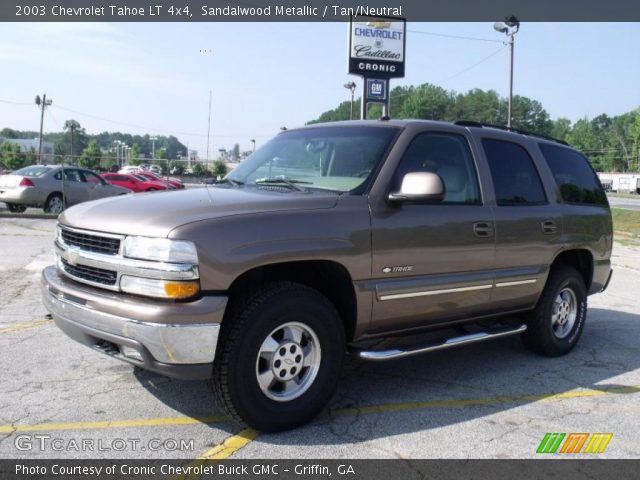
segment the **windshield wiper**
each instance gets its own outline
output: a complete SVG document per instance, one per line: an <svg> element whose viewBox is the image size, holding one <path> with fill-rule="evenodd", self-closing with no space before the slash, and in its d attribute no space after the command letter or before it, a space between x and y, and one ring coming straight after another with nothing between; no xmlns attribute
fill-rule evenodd
<svg viewBox="0 0 640 480"><path fill-rule="evenodd" d="M293 190L300 191L305 191L307 190L297 185L298 184L311 184L312 182L290 179L279 177L275 177L273 178L266 178L256 179L255 182L256 185L274 185L272 184L281 185L285 185Z"/></svg>
<svg viewBox="0 0 640 480"><path fill-rule="evenodd" d="M224 178L216 182L214 182L214 185L219 184L227 183L235 187L239 186L244 185L244 182L237 180L236 180L229 178Z"/></svg>

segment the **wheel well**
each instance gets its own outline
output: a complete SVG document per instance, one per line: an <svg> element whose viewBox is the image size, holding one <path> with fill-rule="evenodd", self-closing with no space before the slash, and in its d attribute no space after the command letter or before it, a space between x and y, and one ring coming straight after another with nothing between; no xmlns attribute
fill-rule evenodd
<svg viewBox="0 0 640 480"><path fill-rule="evenodd" d="M59 196L61 198L63 197L62 192L57 191L53 191L55 192L50 193L45 200L44 205L46 206L48 202L51 198L55 196Z"/></svg>
<svg viewBox="0 0 640 480"><path fill-rule="evenodd" d="M593 275L593 256L587 249L578 249L574 250L570 250L560 253L555 259L551 267L552 268L557 265L562 264L574 267L583 277L588 292L589 288L590 288Z"/></svg>
<svg viewBox="0 0 640 480"><path fill-rule="evenodd" d="M357 312L355 293L351 277L345 268L337 262L314 260L310 261L289 262L258 267L244 273L233 282L229 289L230 300L233 306L234 300L242 302L241 298L268 282L285 280L302 284L315 289L325 296L333 303L343 322L347 339L352 339L355 331Z"/></svg>

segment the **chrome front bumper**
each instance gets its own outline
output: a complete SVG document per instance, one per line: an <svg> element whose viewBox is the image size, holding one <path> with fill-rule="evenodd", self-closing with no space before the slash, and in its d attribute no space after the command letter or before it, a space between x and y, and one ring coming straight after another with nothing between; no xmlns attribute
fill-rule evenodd
<svg viewBox="0 0 640 480"><path fill-rule="evenodd" d="M227 301L227 296L205 296L195 301L186 303L167 303L114 293L79 284L59 274L56 267L46 267L42 274L42 294L44 304L58 326L70 337L92 348L135 365L170 376L181 378L205 378L210 376L221 323Z"/></svg>

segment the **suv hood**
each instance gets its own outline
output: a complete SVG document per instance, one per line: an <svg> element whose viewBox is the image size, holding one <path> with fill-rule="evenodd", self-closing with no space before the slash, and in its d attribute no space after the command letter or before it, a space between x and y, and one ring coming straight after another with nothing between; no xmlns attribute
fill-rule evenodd
<svg viewBox="0 0 640 480"><path fill-rule="evenodd" d="M251 188L230 188L204 187L184 190L138 194L114 197L83 203L67 209L59 217L59 222L71 227L109 233L165 237L175 228L193 222L235 215L301 210L324 209L335 207L339 196L329 192L275 192Z"/></svg>

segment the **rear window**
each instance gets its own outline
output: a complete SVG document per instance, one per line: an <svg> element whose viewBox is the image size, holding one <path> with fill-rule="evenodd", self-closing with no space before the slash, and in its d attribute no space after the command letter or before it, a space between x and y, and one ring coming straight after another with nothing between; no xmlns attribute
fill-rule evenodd
<svg viewBox="0 0 640 480"><path fill-rule="evenodd" d="M563 201L570 203L602 205L608 205L605 193L596 174L585 157L572 149L541 143L539 147L549 167L560 190Z"/></svg>
<svg viewBox="0 0 640 480"><path fill-rule="evenodd" d="M50 171L50 168L45 166L31 166L27 167L24 167L11 173L14 175L17 175L29 177L39 177Z"/></svg>

